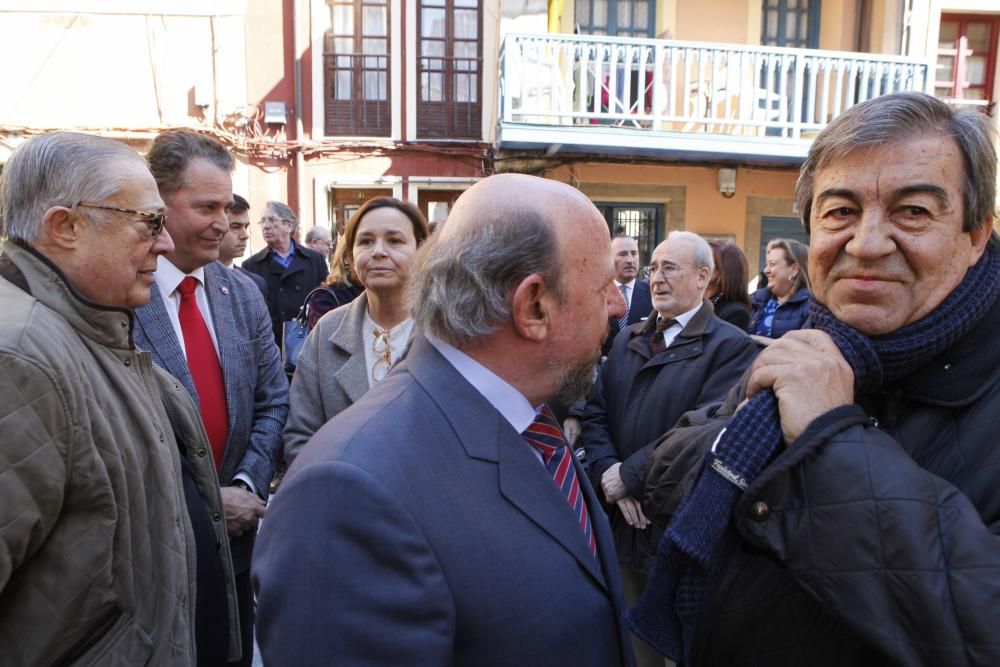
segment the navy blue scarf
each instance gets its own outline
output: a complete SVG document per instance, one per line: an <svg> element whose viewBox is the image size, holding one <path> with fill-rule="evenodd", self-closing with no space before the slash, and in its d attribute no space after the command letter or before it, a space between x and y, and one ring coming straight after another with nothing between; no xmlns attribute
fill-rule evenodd
<svg viewBox="0 0 1000 667"><path fill-rule="evenodd" d="M726 559L722 556L737 538L730 526L733 508L744 490L778 454L783 444L776 397L771 389L758 393L730 419L713 452L708 452L696 483L682 501L659 544L656 559L646 591L636 606L625 613L626 624L642 639L670 658L692 665L694 637ZM945 351L972 330L990 308L1000 292L1000 250L995 236L982 256L952 293L933 311L921 319L887 335L870 338L836 319L831 312L814 298L810 300L808 326L828 333L854 371L856 392L870 391L905 377Z"/></svg>

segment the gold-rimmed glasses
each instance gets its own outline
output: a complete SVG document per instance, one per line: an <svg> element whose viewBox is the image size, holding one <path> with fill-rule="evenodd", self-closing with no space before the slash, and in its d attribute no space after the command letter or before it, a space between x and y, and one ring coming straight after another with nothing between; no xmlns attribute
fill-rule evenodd
<svg viewBox="0 0 1000 667"><path fill-rule="evenodd" d="M141 210L129 209L99 204L80 201L73 206L92 208L117 212L138 217L143 222L147 224L152 237L157 237L161 232L165 222L166 217L166 213L155 213Z"/></svg>
<svg viewBox="0 0 1000 667"><path fill-rule="evenodd" d="M372 368L372 378L375 383L384 379L392 365L391 348L391 329L384 330L374 329L373 334L372 349L378 356Z"/></svg>
<svg viewBox="0 0 1000 667"><path fill-rule="evenodd" d="M687 268L682 266L667 262L659 265L652 264L644 268L648 276L648 280L653 280L657 273L661 273L668 280L675 277Z"/></svg>

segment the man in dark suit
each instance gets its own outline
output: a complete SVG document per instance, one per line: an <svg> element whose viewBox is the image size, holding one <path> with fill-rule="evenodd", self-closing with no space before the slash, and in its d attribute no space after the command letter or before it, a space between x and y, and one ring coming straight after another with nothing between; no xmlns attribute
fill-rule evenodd
<svg viewBox="0 0 1000 667"><path fill-rule="evenodd" d="M258 288L264 299L268 298L267 285L263 278L239 266L234 266L234 261L243 257L250 237L249 202L239 194L233 194L233 204L227 212L227 217L229 221L229 230L221 239L218 261L228 268L238 271L243 275L249 278Z"/></svg>
<svg viewBox="0 0 1000 667"><path fill-rule="evenodd" d="M608 318L608 335L602 348L602 355L607 357L615 336L623 329L647 318L653 309L649 282L637 279L640 266L640 261L637 242L634 238L626 236L618 236L612 239L611 248L615 266L615 286L622 293L628 308L627 314L620 318Z"/></svg>
<svg viewBox="0 0 1000 667"><path fill-rule="evenodd" d="M253 570L259 605L258 638L266 665L451 665L455 666L560 665L607 667L632 664L631 652L621 621L621 593L611 536L594 492L544 404L554 396L575 396L590 384L608 318L622 316L625 304L614 285L607 224L584 195L562 183L509 173L483 180L460 196L446 226L424 244L414 269L413 315L420 331L405 359L389 376L321 429L294 462L262 528Z"/></svg>
<svg viewBox="0 0 1000 667"><path fill-rule="evenodd" d="M153 361L174 375L197 402L213 451L200 451L198 456L213 455L219 474L223 506L231 543L236 580L243 651L242 665L251 665L253 645L253 599L248 578L257 522L263 516L266 498L282 449L281 435L288 409L288 386L272 336L269 319L258 290L250 280L216 262L220 243L229 226L227 212L233 201L230 173L234 160L221 144L206 136L182 131L158 135L147 158L166 208L166 227L174 243L174 250L159 259L155 275L156 287L148 304L136 310L135 344L152 353Z"/></svg>
<svg viewBox="0 0 1000 667"><path fill-rule="evenodd" d="M627 605L634 605L646 589L647 577L662 531L650 527L640 505L643 476L657 440L685 413L722 400L754 360L758 348L746 333L715 318L712 304L703 297L714 267L711 248L703 238L690 232L674 231L652 252L651 267L657 267L650 276L655 311L649 320L631 325L617 337L585 406L579 445L585 448L592 483L602 490L614 536ZM639 667L664 666L663 656L636 637L633 643Z"/></svg>
<svg viewBox="0 0 1000 667"><path fill-rule="evenodd" d="M267 247L244 261L242 267L264 279L267 285L267 301L275 341L281 346L283 323L294 319L311 290L318 286L328 275L326 260L319 253L295 242L293 233L297 227L297 218L288 206L280 202L269 201L260 220Z"/></svg>

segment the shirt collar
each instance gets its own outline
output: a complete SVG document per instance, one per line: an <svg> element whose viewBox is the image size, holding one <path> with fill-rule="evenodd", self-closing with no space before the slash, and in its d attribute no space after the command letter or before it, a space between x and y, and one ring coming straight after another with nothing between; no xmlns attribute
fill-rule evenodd
<svg viewBox="0 0 1000 667"><path fill-rule="evenodd" d="M676 322L683 329L703 306L703 302L699 302L697 306L690 310L678 315L673 318ZM657 319L663 317L658 314Z"/></svg>
<svg viewBox="0 0 1000 667"><path fill-rule="evenodd" d="M613 280L617 288L623 285L627 287L629 291L633 290L635 285L636 279L632 279L632 280L626 283L622 283L616 280Z"/></svg>
<svg viewBox="0 0 1000 667"><path fill-rule="evenodd" d="M158 259L157 268L154 275L156 283L162 294L165 300L172 296L183 279L189 275L197 279L200 285L204 286L204 267L199 267L189 274L185 274L168 259L161 255Z"/></svg>
<svg viewBox="0 0 1000 667"><path fill-rule="evenodd" d="M528 400L518 390L484 366L463 352L445 342L425 333L426 338L456 370L464 378L490 403L519 434L526 430L534 420L539 409L532 407Z"/></svg>

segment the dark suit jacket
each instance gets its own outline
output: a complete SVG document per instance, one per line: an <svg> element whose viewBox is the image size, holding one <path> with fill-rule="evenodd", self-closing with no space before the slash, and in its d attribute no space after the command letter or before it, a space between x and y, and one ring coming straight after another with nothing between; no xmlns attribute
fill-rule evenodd
<svg viewBox="0 0 1000 667"><path fill-rule="evenodd" d="M404 362L360 399L321 428L292 465L262 524L252 575L258 598L257 636L266 665L442 665L478 667L521 665L564 665L602 667L631 664L630 648L622 626L620 581L608 524L579 464L573 460L595 531L599 559L593 557L565 498L531 449L501 416L423 337L417 336Z"/></svg>
<svg viewBox="0 0 1000 667"><path fill-rule="evenodd" d="M636 279L629 306L628 319L626 327L641 321L649 316L653 309L651 298L650 286L648 282ZM618 320L609 317L608 326L608 334L602 348L602 355L607 357L615 336L619 333Z"/></svg>
<svg viewBox="0 0 1000 667"><path fill-rule="evenodd" d="M241 266L239 267L235 267L241 274L247 277L257 286L266 302L268 295L267 283L261 277L254 273L247 270Z"/></svg>
<svg viewBox="0 0 1000 667"><path fill-rule="evenodd" d="M274 339L280 347L282 339L282 323L294 319L309 293L328 276L328 268L322 255L296 242L294 248L290 265L287 269L272 260L272 251L269 246L242 262L242 268L263 278L267 285L266 301L271 320Z"/></svg>
<svg viewBox="0 0 1000 667"><path fill-rule="evenodd" d="M265 498L282 453L281 435L288 412L288 385L273 338L269 336L270 322L257 289L249 279L217 262L205 266L205 286L219 348L229 415L229 434L219 476L221 485L228 485L240 471L251 479L259 494ZM175 334L159 289L152 289L149 303L135 311L135 345L151 353L154 362L177 378L197 404L198 398L185 356ZM254 534L231 540L235 572L244 572L249 566Z"/></svg>

